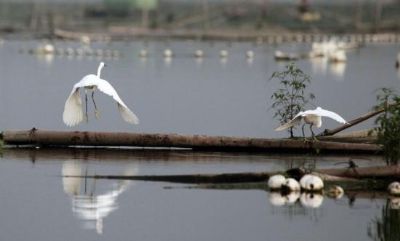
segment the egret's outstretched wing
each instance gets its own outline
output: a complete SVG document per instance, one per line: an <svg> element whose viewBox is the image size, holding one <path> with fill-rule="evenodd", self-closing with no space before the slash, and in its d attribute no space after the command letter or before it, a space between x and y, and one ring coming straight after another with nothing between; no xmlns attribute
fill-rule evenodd
<svg viewBox="0 0 400 241"><path fill-rule="evenodd" d="M73 126L79 124L82 120L83 122L83 115L82 104L79 92L79 88L75 85L65 103L65 105L63 115L63 119L64 123L68 126Z"/></svg>
<svg viewBox="0 0 400 241"><path fill-rule="evenodd" d="M305 111L304 113L309 114L319 115L319 116L323 117L327 117L332 119L338 122L343 124L347 123L347 121L339 115L337 113L320 108L322 107L318 107L314 110Z"/></svg>
<svg viewBox="0 0 400 241"><path fill-rule="evenodd" d="M296 115L293 119L286 123L276 128L275 131L281 131L287 129L296 125L300 124L302 117L299 112L299 114Z"/></svg>
<svg viewBox="0 0 400 241"><path fill-rule="evenodd" d="M123 119L127 122L133 124L138 124L139 120L137 116L129 109L121 99L114 88L113 88L111 84L105 80L99 78L97 82L97 88L102 92L110 96L117 102L118 106L118 108Z"/></svg>

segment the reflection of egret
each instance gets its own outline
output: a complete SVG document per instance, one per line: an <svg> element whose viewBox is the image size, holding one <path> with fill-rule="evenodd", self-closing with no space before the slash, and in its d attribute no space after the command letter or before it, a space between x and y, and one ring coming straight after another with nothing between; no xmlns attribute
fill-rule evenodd
<svg viewBox="0 0 400 241"><path fill-rule="evenodd" d="M305 174L300 180L300 185L302 189L309 191L319 191L323 189L324 185L324 184L321 178L315 175L309 174Z"/></svg>
<svg viewBox="0 0 400 241"><path fill-rule="evenodd" d="M347 59L346 54L344 50L337 50L332 52L331 51L328 55L328 58L330 62L337 63L342 63L347 61Z"/></svg>
<svg viewBox="0 0 400 241"><path fill-rule="evenodd" d="M63 177L63 187L65 192L71 197L73 213L80 219L84 221L83 228L95 229L100 235L103 231L103 219L107 217L112 212L118 209L117 198L121 194L128 188L132 181L121 181L112 186L112 190L107 191L101 194L96 194L96 189L100 189L95 185L100 185L93 180L91 188L88 187L88 179L84 178L70 177L69 176L81 176L82 170L80 163L76 161L67 161L63 163L62 173ZM134 175L137 173L137 169L132 166L127 167L121 175ZM81 190L82 186L80 182L84 181L84 190Z"/></svg>
<svg viewBox="0 0 400 241"><path fill-rule="evenodd" d="M119 111L123 119L128 122L132 124L138 124L139 121L135 114L130 110L120 98L117 93L115 89L105 80L100 78L101 70L105 65L102 61L98 68L97 75L90 74L84 77L82 80L75 84L68 98L65 103L63 118L64 123L69 126L73 126L80 123L83 119L82 105L79 91L80 87L85 89L86 118L88 121L87 106L87 90L92 90L92 99L94 104L96 119L98 115L97 107L94 100L94 91L97 89L106 94L112 97L117 103Z"/></svg>
<svg viewBox="0 0 400 241"><path fill-rule="evenodd" d="M317 208L321 206L323 202L323 197L321 194L311 193L302 193L300 197L300 201L303 206L303 207L312 208Z"/></svg>
<svg viewBox="0 0 400 241"><path fill-rule="evenodd" d="M334 62L329 65L330 72L336 76L339 77L343 77L346 69L346 63L344 62Z"/></svg>
<svg viewBox="0 0 400 241"><path fill-rule="evenodd" d="M310 126L310 130L314 139L315 135L312 128L314 125L318 128L322 126L322 121L321 117L328 117L340 123L345 124L346 122L343 118L336 113L331 111L325 110L320 107L317 107L317 108L313 110L301 111L291 120L288 122L276 128L275 131L281 131L300 124L303 119L304 123L302 129L303 137L305 136L304 132L304 128L305 124L309 124Z"/></svg>
<svg viewBox="0 0 400 241"><path fill-rule="evenodd" d="M326 58L311 58L310 60L313 73L320 73L325 75L327 71L328 62Z"/></svg>

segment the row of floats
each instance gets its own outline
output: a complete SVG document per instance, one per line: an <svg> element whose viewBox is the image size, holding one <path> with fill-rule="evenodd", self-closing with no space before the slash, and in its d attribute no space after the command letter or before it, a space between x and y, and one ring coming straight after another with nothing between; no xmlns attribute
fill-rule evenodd
<svg viewBox="0 0 400 241"><path fill-rule="evenodd" d="M311 50L304 53L290 53L279 50L275 50L274 57L276 61L295 61L302 59L327 58L330 63L345 63L347 59L346 51L362 47L362 45L356 42L347 42L335 40L331 40L329 41L312 43ZM93 57L91 56L102 58L118 58L122 55L119 50L103 49L92 49L90 46L90 41L86 42L82 42L82 47L74 48L70 47L66 48L56 47L52 44L47 42L40 44L35 48L27 50L30 54L41 55L54 55L75 57ZM167 59L171 59L176 56L172 49L167 48L162 51L162 56ZM201 49L197 49L190 55L195 58L200 59L206 56L205 52ZM144 59L148 58L150 54L146 47L138 51L138 57ZM221 59L227 59L229 55L229 51L226 49L221 49L218 54ZM254 59L256 53L252 50L247 50L244 54L247 59L250 60ZM397 55L395 64L396 68L400 68L400 51Z"/></svg>
<svg viewBox="0 0 400 241"><path fill-rule="evenodd" d="M49 55L72 56L86 56L109 57L115 57L117 58L121 56L121 54L118 50L102 49L93 49L88 46L85 46L77 48L67 47L69 48L56 48L53 44L49 43L44 43L35 48L27 50L30 54L41 55ZM163 58L172 58L176 55L169 47L162 52ZM201 58L205 57L205 52L200 49L196 49L191 55L196 58ZM139 50L138 56L141 58L145 58L149 57L149 52L146 48ZM229 55L229 51L225 49L219 50L219 58L227 58ZM255 54L253 50L249 50L245 52L246 58L251 59L255 57Z"/></svg>
<svg viewBox="0 0 400 241"><path fill-rule="evenodd" d="M270 177L267 184L270 191L269 194L269 200L272 205L277 206L291 206L298 202L304 207L309 208L317 208L321 206L325 195L336 200L342 198L345 192L343 188L337 185L333 185L326 189L324 187L324 182L318 175L308 174L303 175L299 181L291 177L287 178L281 174L277 174ZM400 182L395 181L388 185L387 190L390 196L390 207L393 209L400 209Z"/></svg>

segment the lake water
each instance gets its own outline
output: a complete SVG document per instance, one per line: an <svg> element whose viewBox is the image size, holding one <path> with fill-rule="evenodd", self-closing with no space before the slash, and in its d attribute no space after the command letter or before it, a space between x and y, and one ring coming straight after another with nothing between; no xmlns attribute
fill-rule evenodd
<svg viewBox="0 0 400 241"><path fill-rule="evenodd" d="M0 94L0 125L2 129L29 129L33 127L45 129L65 130L130 131L134 132L196 134L261 137L284 137L286 133L272 131L280 123L273 119L270 96L279 86L277 80L270 80L272 72L283 69L287 63L274 61L274 50L280 50L294 52L303 52L310 49L309 45L286 44L277 46L269 45L255 45L251 43L201 42L186 41L170 42L139 42L94 43L92 49L118 50L123 55L117 59L109 58L52 56L34 55L28 54L27 50L36 48L40 42L34 41L6 41L0 49L0 70L2 74ZM370 110L375 103L376 89L383 87L399 88L400 77L394 66L399 46L394 44L384 45L369 45L357 50L347 51L348 61L345 65L332 65L323 60L301 60L297 62L298 66L313 79L309 89L316 95L315 105L337 112L349 121ZM97 94L96 98L101 112L101 119L95 120L91 103L90 102L89 124L84 123L74 128L67 128L62 121L62 115L64 104L74 84L87 74L96 73L98 65L103 59L108 66L102 71L102 77L111 82L127 105L137 114L141 121L140 125L134 126L125 123L120 117L113 101L103 94ZM80 47L79 43L59 41L54 43L57 48ZM176 54L170 61L163 58L162 51L168 47ZM196 49L203 49L205 56L202 60L194 59L193 54ZM148 48L149 55L148 59L139 59L138 54L142 48ZM333 120L326 120L320 130L338 126ZM248 61L245 56L246 50L252 50L256 53L253 61ZM223 60L218 57L221 49L229 50L229 56ZM363 129L371 126L371 121L349 130Z"/></svg>
<svg viewBox="0 0 400 241"><path fill-rule="evenodd" d="M348 193L338 200L322 196L295 198L296 203L282 205L282 198L260 189L239 189L225 190L190 188L186 185L156 182L96 180L62 177L62 175L126 175L211 173L265 171L280 171L303 165L320 168L335 167L351 158L360 166L384 165L382 158L374 156L303 156L255 154L208 153L184 151L138 150L59 150L33 149L23 150L5 149L0 157L0 239L6 240L141 240L397 240L400 214L382 194L361 193L357 194ZM311 46L288 44L276 46L247 43L203 42L184 41L174 42L135 42L95 43L93 48L118 50L123 55L118 58L99 58L55 56L36 56L26 52L38 45L38 41L6 41L0 48L0 126L2 130L36 128L62 130L121 131L161 133L198 134L261 137L283 137L287 134L272 131L279 124L272 117L270 96L278 86L277 82L269 79L273 71L284 69L285 63L275 62L273 54L276 49L297 52L307 51ZM334 66L322 61L299 60L297 65L312 77L311 89L317 96L315 104L337 112L347 119L351 119L370 110L375 103L375 89L382 87L399 88L399 74L393 66L399 45L383 45L369 45L358 50L349 51L347 65ZM96 95L102 118L95 120L91 108L89 122L70 129L61 122L64 103L74 83L88 73L95 73L101 59L108 63L101 76L111 82L127 105L139 116L141 123L135 127L121 120L114 103L108 97L101 94ZM164 48L171 48L176 56L167 61L161 56ZM55 42L56 48L79 47L77 42ZM148 59L137 58L138 52L147 45L149 53ZM204 49L205 56L201 61L191 55L197 49ZM226 48L230 54L224 61L219 58L218 51ZM256 53L252 62L246 59L245 52L251 49ZM371 128L371 121L351 129ZM328 128L336 127L336 123L328 120L323 125Z"/></svg>
<svg viewBox="0 0 400 241"><path fill-rule="evenodd" d="M2 240L23 240L27 238L34 240L167 240L376 240L369 235L395 235L398 229L394 227L381 234L377 223L389 217L381 213L388 207L388 201L379 194L369 193L348 193L340 199L333 199L326 196L308 196L296 197L289 203L282 205L281 198L264 190L250 189L219 190L186 188L194 185L186 185L158 182L96 180L61 177L61 175L136 175L237 172L258 171L278 171L304 163L316 163L317 168L330 167L351 157L323 156L325 157L274 156L238 154L192 152L188 151L151 151L129 150L116 151L106 150L61 150L57 151L42 149L21 150L5 149L0 164L0 185L1 201L0 236ZM352 156L353 160L362 165L370 165L383 164L379 158ZM389 216L399 215L398 210L389 208ZM395 224L385 221L388 226Z"/></svg>

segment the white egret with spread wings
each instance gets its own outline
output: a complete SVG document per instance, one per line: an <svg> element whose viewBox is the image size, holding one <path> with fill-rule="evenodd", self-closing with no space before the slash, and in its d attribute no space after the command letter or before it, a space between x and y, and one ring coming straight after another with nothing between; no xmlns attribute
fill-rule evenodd
<svg viewBox="0 0 400 241"><path fill-rule="evenodd" d="M304 131L304 126L309 123L313 139L315 136L312 127L315 126L319 128L322 124L322 118L320 117L327 117L332 119L338 122L344 124L348 122L341 117L341 116L334 112L323 109L320 107L315 108L317 109L312 110L300 111L293 119L286 123L276 128L275 131L281 131L300 124L303 119L304 123L302 127L303 138L305 136Z"/></svg>
<svg viewBox="0 0 400 241"><path fill-rule="evenodd" d="M88 107L87 98L88 100L87 93L90 89L92 92L92 99L95 109L95 115L97 119L99 116L99 112L96 105L94 98L94 93L96 89L102 92L107 95L111 96L117 103L118 109L123 119L127 122L133 124L138 124L139 120L137 116L129 109L119 96L116 91L109 82L105 80L100 78L101 70L105 65L102 61L98 68L97 75L91 74L87 75L80 81L74 85L72 90L67 100L66 99L63 115L63 119L64 123L68 126L73 126L78 124L84 120L84 116L82 108L82 103L79 90L83 88L85 92L85 107L86 121L88 121L88 114L87 109Z"/></svg>

